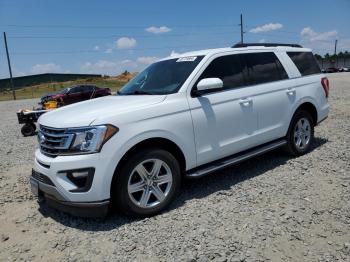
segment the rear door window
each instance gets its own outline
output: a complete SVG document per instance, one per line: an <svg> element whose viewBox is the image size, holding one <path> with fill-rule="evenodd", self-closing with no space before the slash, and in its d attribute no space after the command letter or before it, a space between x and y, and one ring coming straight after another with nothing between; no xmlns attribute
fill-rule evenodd
<svg viewBox="0 0 350 262"><path fill-rule="evenodd" d="M85 92L92 92L94 90L94 86L86 85L84 89Z"/></svg>
<svg viewBox="0 0 350 262"><path fill-rule="evenodd" d="M243 67L241 62L240 55L228 55L220 57L214 59L204 71L198 80L197 83L201 80L205 78L220 78L223 82L223 89L227 89L245 86L245 82L243 72Z"/></svg>
<svg viewBox="0 0 350 262"><path fill-rule="evenodd" d="M321 73L321 71L314 56L311 52L287 52L287 54L291 59L294 63L298 69L301 75L304 76L313 74L317 74Z"/></svg>
<svg viewBox="0 0 350 262"><path fill-rule="evenodd" d="M259 84L281 80L289 78L285 70L275 54L272 52L263 52L261 53L249 53L243 54L246 65L246 71L247 81L249 85Z"/></svg>

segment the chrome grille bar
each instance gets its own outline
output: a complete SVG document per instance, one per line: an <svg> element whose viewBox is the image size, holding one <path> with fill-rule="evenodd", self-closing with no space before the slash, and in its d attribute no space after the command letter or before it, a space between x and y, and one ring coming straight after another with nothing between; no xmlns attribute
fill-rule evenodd
<svg viewBox="0 0 350 262"><path fill-rule="evenodd" d="M38 133L38 140L40 147L41 152L46 155L50 157L55 157L62 153L66 152L69 148L73 140L74 136L74 134L68 133L66 133L67 129L61 128L63 129L49 127L40 125L40 129Z"/></svg>

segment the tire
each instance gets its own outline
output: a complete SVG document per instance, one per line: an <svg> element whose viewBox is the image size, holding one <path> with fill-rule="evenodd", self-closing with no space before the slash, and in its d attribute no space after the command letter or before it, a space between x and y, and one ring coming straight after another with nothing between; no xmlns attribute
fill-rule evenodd
<svg viewBox="0 0 350 262"><path fill-rule="evenodd" d="M314 125L313 120L310 114L306 111L302 110L298 110L294 115L291 121L286 138L287 142L286 148L287 152L294 156L300 156L308 153L311 149L314 139Z"/></svg>
<svg viewBox="0 0 350 262"><path fill-rule="evenodd" d="M159 149L151 149L142 151L132 156L119 168L120 172L115 174L116 177L113 181L111 190L112 196L112 200L122 212L128 216L135 217L147 217L156 215L166 208L173 200L176 196L179 190L181 182L181 174L179 164L175 157L167 151ZM160 167L158 170L155 166Z"/></svg>
<svg viewBox="0 0 350 262"><path fill-rule="evenodd" d="M31 136L33 136L35 134L35 130L36 128L34 124L28 123L24 125L23 125L21 129L21 132L24 137Z"/></svg>
<svg viewBox="0 0 350 262"><path fill-rule="evenodd" d="M33 136L35 133L36 129L36 125L34 123L30 123L30 124L32 127L34 131L34 132Z"/></svg>

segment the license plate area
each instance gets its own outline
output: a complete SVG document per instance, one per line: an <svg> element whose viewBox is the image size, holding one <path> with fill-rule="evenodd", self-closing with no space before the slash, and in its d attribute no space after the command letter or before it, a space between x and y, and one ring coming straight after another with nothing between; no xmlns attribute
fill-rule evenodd
<svg viewBox="0 0 350 262"><path fill-rule="evenodd" d="M35 180L31 178L30 179L30 185L32 194L36 197L40 196L39 195L39 183ZM35 172L32 168L32 177Z"/></svg>
<svg viewBox="0 0 350 262"><path fill-rule="evenodd" d="M35 180L30 180L31 187L31 191L34 196L37 197L39 196L39 189L38 182L34 181Z"/></svg>

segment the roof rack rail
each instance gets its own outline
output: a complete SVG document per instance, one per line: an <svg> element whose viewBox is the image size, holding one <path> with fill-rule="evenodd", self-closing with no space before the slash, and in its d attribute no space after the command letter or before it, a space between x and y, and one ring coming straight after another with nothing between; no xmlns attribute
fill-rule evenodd
<svg viewBox="0 0 350 262"><path fill-rule="evenodd" d="M246 47L253 46L263 46L267 47L284 46L295 47L302 48L302 46L298 44L294 44L276 43L238 43L231 47L234 48Z"/></svg>

